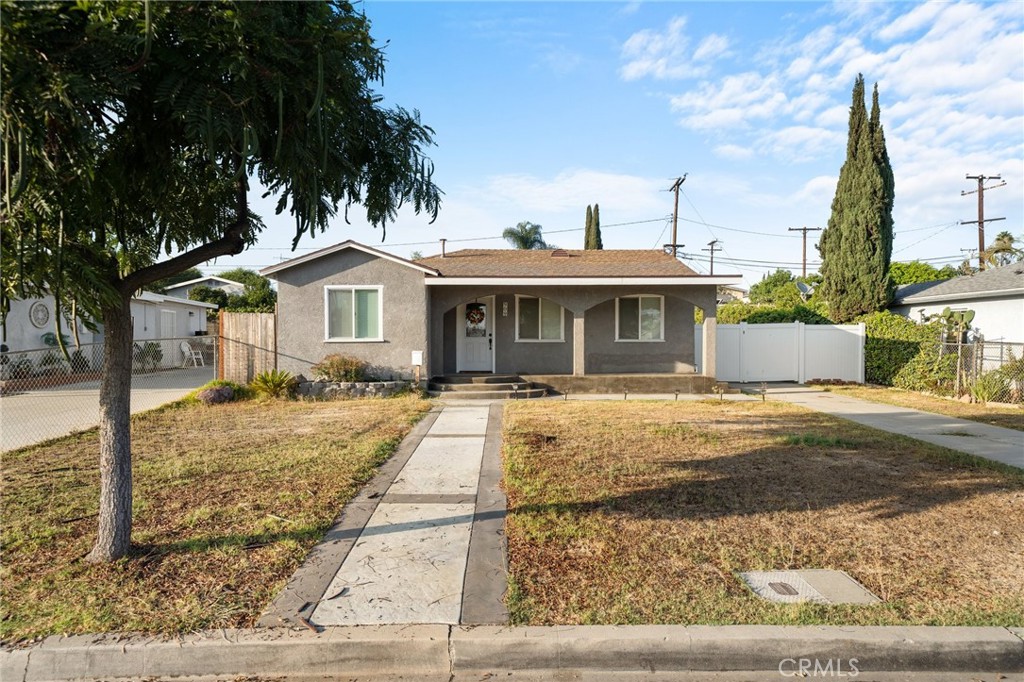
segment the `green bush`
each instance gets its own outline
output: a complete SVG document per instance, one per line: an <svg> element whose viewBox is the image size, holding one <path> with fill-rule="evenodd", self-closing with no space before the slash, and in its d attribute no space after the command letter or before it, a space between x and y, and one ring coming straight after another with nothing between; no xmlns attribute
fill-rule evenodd
<svg viewBox="0 0 1024 682"><path fill-rule="evenodd" d="M368 380L368 363L352 357L338 354L325 356L321 362L312 366L311 370L315 378L333 382L356 382Z"/></svg>
<svg viewBox="0 0 1024 682"><path fill-rule="evenodd" d="M291 396L297 384L295 377L287 371L273 369L259 373L250 384L250 388L258 395L274 398L286 398Z"/></svg>
<svg viewBox="0 0 1024 682"><path fill-rule="evenodd" d="M954 384L956 375L956 354L940 355L940 341L943 331L943 324L937 321L924 324L919 324L892 312L882 311L861 317L858 321L863 322L866 328L865 355L865 378L868 383L895 386L910 390L926 390L947 394Z"/></svg>
<svg viewBox="0 0 1024 682"><path fill-rule="evenodd" d="M731 302L719 307L717 311L717 320L719 324L736 324L743 322L754 324L786 323L799 322L807 324L835 324L828 316L824 304L798 304L790 307L765 304L760 304L737 302Z"/></svg>

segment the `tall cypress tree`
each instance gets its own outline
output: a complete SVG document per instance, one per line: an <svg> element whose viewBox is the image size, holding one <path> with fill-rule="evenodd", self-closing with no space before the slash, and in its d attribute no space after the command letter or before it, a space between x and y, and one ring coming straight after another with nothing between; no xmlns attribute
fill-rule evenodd
<svg viewBox="0 0 1024 682"><path fill-rule="evenodd" d="M589 204L586 209L585 230L584 249L592 249L593 229L593 215L592 208Z"/></svg>
<svg viewBox="0 0 1024 682"><path fill-rule="evenodd" d="M585 241L584 248L589 250L594 249L598 250L603 249L603 245L600 230L600 224L599 205L595 204L592 209L590 205L587 206L585 236Z"/></svg>
<svg viewBox="0 0 1024 682"><path fill-rule="evenodd" d="M870 119L865 106L864 78L859 74L853 87L846 160L841 169L828 225L822 234L818 247L822 258L820 294L829 302L830 317L838 321L847 321L859 315L885 308L891 300L892 286L889 274L893 234L892 215L894 180L885 145L878 104L876 86Z"/></svg>

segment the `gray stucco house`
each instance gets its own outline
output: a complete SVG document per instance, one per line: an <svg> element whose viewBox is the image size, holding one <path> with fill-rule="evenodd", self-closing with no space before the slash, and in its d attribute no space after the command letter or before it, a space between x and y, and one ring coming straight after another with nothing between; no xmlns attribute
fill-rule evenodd
<svg viewBox="0 0 1024 682"><path fill-rule="evenodd" d="M368 361L379 374L409 378L418 364L424 377L465 372L530 375L694 374L694 308L703 309L705 318L701 367L715 367L716 286L737 284L739 276L700 276L668 254L654 250L461 250L410 261L350 240L261 270L262 274L278 282L278 367L301 375L326 355L338 353Z"/></svg>

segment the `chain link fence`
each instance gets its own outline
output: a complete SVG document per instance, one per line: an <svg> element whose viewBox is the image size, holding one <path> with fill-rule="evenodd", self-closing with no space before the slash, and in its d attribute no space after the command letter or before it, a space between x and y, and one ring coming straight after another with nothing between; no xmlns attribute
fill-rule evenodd
<svg viewBox="0 0 1024 682"><path fill-rule="evenodd" d="M67 358L57 348L51 347L0 353L0 451L7 451L94 427L99 422L99 393L103 356L103 343L69 346ZM141 340L133 342L132 357L131 407L133 413L151 409L179 398L217 377L218 341L216 337L194 336L190 337Z"/></svg>
<svg viewBox="0 0 1024 682"><path fill-rule="evenodd" d="M955 397L971 396L976 402L1024 403L1024 343L997 341L986 341L981 337L969 343L940 342L938 355L943 377L944 388Z"/></svg>

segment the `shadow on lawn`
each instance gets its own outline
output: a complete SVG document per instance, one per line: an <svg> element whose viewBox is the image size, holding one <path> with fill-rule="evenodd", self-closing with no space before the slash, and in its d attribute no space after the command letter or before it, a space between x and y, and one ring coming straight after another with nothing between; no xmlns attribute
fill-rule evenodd
<svg viewBox="0 0 1024 682"><path fill-rule="evenodd" d="M779 512L819 511L852 504L879 519L892 519L1024 485L995 471L965 469L957 471L925 460L910 458L893 461L885 457L871 458L852 451L820 451L769 448L706 459L679 460L662 463L662 471L652 475L676 480L665 484L644 486L642 479L630 490L596 499L575 502L519 505L510 513L540 513L551 511L579 513L602 512L654 519L714 519L730 516L749 516Z"/></svg>

